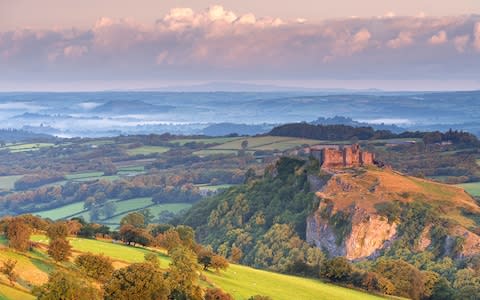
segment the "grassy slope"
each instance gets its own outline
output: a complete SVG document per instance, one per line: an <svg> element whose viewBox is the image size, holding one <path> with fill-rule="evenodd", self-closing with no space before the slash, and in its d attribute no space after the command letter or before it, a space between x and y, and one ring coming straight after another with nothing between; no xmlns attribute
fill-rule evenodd
<svg viewBox="0 0 480 300"><path fill-rule="evenodd" d="M480 208L475 202L462 188L404 175L393 171L382 170L375 168L370 168L364 172L340 174L334 176L343 183L339 185L336 180L330 180L327 189L323 192L317 194L322 197L333 199L336 206L340 209L344 209L355 203L370 212L376 212L375 204L383 202L396 200L407 202L420 200L425 202L436 208L446 217L452 220L467 228L474 225L472 220L462 215L460 207L470 211L480 213ZM346 190L342 189L342 184L350 187Z"/></svg>
<svg viewBox="0 0 480 300"><path fill-rule="evenodd" d="M480 197L480 182L476 182L472 183L469 183L457 185L459 186L466 190L471 195Z"/></svg>
<svg viewBox="0 0 480 300"><path fill-rule="evenodd" d="M14 187L14 183L24 175L13 175L11 176L0 176L0 190L9 191L13 189Z"/></svg>
<svg viewBox="0 0 480 300"><path fill-rule="evenodd" d="M218 273L212 272L205 272L207 279L206 285L212 284L221 288L230 293L237 299L246 299L255 294L267 295L276 300L305 299L346 299L350 300L363 299L382 299L381 297L325 283L317 280L285 275L264 271L238 265L231 265L227 271ZM152 250L136 247L131 247L106 241L92 240L71 237L70 242L75 252L82 252L103 253L117 262L124 263L140 262L144 260L144 254ZM0 254L3 254L2 260L8 257L17 259L22 266L18 270L22 279L29 274L42 274L41 278L29 277L38 284L45 281L46 272L51 264L51 260L42 253L26 254L37 259L36 263L31 263L31 258L21 254L17 254L9 250L1 250ZM163 252L155 251L158 255L161 262L161 267L166 268L171 260ZM33 235L32 240L43 243L47 243L47 238L43 235ZM7 299L30 299L28 298L18 298L14 292L9 291ZM0 286L0 291L4 290Z"/></svg>
<svg viewBox="0 0 480 300"><path fill-rule="evenodd" d="M43 211L32 213L35 215L37 215L43 218L49 218L53 220L63 219L66 215L67 216L82 212L84 209L84 202L78 202L70 204L57 208Z"/></svg>
<svg viewBox="0 0 480 300"><path fill-rule="evenodd" d="M32 300L37 298L32 295L27 293L3 284L0 284L0 300L8 300L12 299L17 300Z"/></svg>
<svg viewBox="0 0 480 300"><path fill-rule="evenodd" d="M208 272L207 277L223 289L233 295L235 299L247 299L251 296L256 294L267 295L276 300L281 300L300 299L304 300L313 299L319 300L336 299L347 299L351 300L362 299L383 299L383 298L358 291L329 284L324 283L318 280L286 275L254 269L249 267L238 265L230 265L226 272L217 273L213 272Z"/></svg>

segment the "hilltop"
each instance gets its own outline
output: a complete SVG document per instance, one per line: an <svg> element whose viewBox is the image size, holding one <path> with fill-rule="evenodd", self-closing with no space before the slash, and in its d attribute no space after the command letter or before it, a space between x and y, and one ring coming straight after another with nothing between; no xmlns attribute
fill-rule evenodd
<svg viewBox="0 0 480 300"><path fill-rule="evenodd" d="M427 290L428 276L435 276L437 282L451 286L456 284L457 275L479 267L476 262L480 256L480 205L461 188L399 173L388 167L382 168L372 165L350 168L326 169L320 167L320 162L312 158L305 160L298 157L283 157L265 171L265 175L247 177L247 184L231 188L223 194L195 203L181 222L194 227L199 241L222 253L230 253L238 248L244 254L241 260L242 264L281 272L301 274L316 277L319 273L312 265L312 256L325 255L321 270L332 263L336 271L349 264L345 261L338 263L336 256L352 262L356 267L343 277L333 277L334 281L344 282L365 288L365 279L358 279L363 272L373 272L374 276L387 276L394 286L392 294L416 299L423 298L434 299L413 291L412 286ZM407 275L400 265L419 275ZM396 270L394 274L384 275L385 270ZM457 292L461 294L461 288L457 286ZM321 277L327 275L320 270Z"/></svg>
<svg viewBox="0 0 480 300"><path fill-rule="evenodd" d="M480 208L473 198L461 188L405 175L392 170L370 167L366 169L356 169L334 174L326 184L315 193L320 200L319 208L307 219L307 241L313 242L319 247L327 250L330 254L345 256L349 259L358 259L379 256L381 251L394 247L396 243L406 242L411 252L435 249L440 254L453 257L462 256L469 256L480 253L480 243L478 217L480 213ZM341 215L346 222L343 224L333 224L333 221ZM413 224L414 228L410 232L406 229ZM441 229L442 233L437 232Z"/></svg>

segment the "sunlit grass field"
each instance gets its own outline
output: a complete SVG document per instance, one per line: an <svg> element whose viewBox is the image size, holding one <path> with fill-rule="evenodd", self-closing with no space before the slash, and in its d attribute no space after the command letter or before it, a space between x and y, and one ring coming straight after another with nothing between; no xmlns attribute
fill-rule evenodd
<svg viewBox="0 0 480 300"><path fill-rule="evenodd" d="M168 147L156 146L144 146L136 148L127 150L127 153L132 156L141 154L146 155L156 153L163 153L169 150L169 148Z"/></svg>
<svg viewBox="0 0 480 300"><path fill-rule="evenodd" d="M465 189L471 195L480 197L480 182L473 182L475 183L470 183L460 184L459 186Z"/></svg>
<svg viewBox="0 0 480 300"><path fill-rule="evenodd" d="M201 272L207 277L206 282L202 282L202 286L217 286L233 295L235 299L243 300L257 294L269 296L273 299L284 300L297 299L301 300L346 299L350 300L371 299L384 299L384 298L359 291L324 283L319 280L286 275L259 270L244 266L232 264L227 270L218 273L207 271ZM156 253L159 258L161 268L168 268L170 260L164 251L154 251L147 248L127 246L109 241L94 240L79 238L69 238L73 250L77 252L89 252L97 254L103 254L110 257L115 261L126 263L143 262L145 253ZM36 272L44 277L48 273L51 262L50 258L41 253L26 254L34 257L37 262L32 264L30 257L7 250L0 257L0 261L8 257L17 259L22 266L21 277ZM32 299L30 298L19 298L17 291L2 287L0 291L5 294L4 299ZM45 235L33 235L31 240L45 244L49 242ZM42 282L46 279L42 278Z"/></svg>

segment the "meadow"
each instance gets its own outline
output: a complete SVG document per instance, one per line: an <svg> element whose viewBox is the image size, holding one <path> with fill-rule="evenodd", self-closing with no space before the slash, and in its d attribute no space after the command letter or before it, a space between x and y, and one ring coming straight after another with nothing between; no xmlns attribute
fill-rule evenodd
<svg viewBox="0 0 480 300"><path fill-rule="evenodd" d="M14 183L24 175L12 175L10 176L0 176L0 191L9 191L14 189Z"/></svg>
<svg viewBox="0 0 480 300"><path fill-rule="evenodd" d="M156 153L160 154L165 152L169 150L169 148L168 147L156 146L141 146L141 147L130 149L127 150L127 153L132 156L139 155L147 155Z"/></svg>
<svg viewBox="0 0 480 300"><path fill-rule="evenodd" d="M469 183L461 184L457 185L463 188L470 194L474 196L480 197L480 182L472 182L474 183Z"/></svg>
<svg viewBox="0 0 480 300"><path fill-rule="evenodd" d="M153 202L151 197L145 197L143 198L136 198L125 200L114 199L108 200L115 203L116 207L115 215L109 218L99 220L98 222L114 226L118 226L122 218L128 213L146 208L148 208L153 215L156 216L163 211L178 212L191 206L191 204L183 203L156 204ZM83 206L85 202L77 202L53 209L41 211L32 214L40 216L43 218L49 218L53 220L56 220L73 217L83 217L88 223L90 220L89 210L85 210Z"/></svg>
<svg viewBox="0 0 480 300"><path fill-rule="evenodd" d="M52 147L55 145L51 143L18 143L16 144L8 144L3 147L0 147L0 150L8 150L11 152L20 152L31 151L35 151L42 148L48 147Z"/></svg>
<svg viewBox="0 0 480 300"><path fill-rule="evenodd" d="M255 294L267 295L276 300L307 299L346 299L353 300L386 299L379 296L369 294L359 291L325 283L319 280L286 275L255 269L241 265L231 264L227 270L218 272L204 271L206 280L201 282L202 286L214 286L219 287L233 295L235 299L244 300ZM75 253L88 252L110 256L118 268L128 263L143 262L145 253L155 253L159 258L161 268L167 268L170 262L169 257L162 250L129 246L109 241L95 240L72 237L68 239ZM1 250L0 255L0 260L11 258L17 259L19 266L18 270L22 283L26 281L35 284L40 284L46 281L47 274L53 270L54 264L49 257L45 255L44 250L21 254L8 250ZM22 291L0 284L0 299L35 299ZM48 244L48 238L44 235L32 235L31 240L44 245ZM5 244L4 238L0 244ZM66 262L65 266L71 264Z"/></svg>

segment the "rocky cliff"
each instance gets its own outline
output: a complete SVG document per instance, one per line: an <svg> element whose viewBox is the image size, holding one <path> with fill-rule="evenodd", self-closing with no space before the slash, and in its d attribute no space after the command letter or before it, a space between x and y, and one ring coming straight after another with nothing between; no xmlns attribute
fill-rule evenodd
<svg viewBox="0 0 480 300"><path fill-rule="evenodd" d="M467 194L462 189L400 174L393 171L374 168L360 169L334 174L327 183L315 193L320 200L319 208L307 218L306 240L334 256L344 256L351 260L355 260L374 257L389 249L396 243L408 244L413 252L431 250L439 255L464 256L480 253L480 242L478 218L480 214L480 206Z"/></svg>

